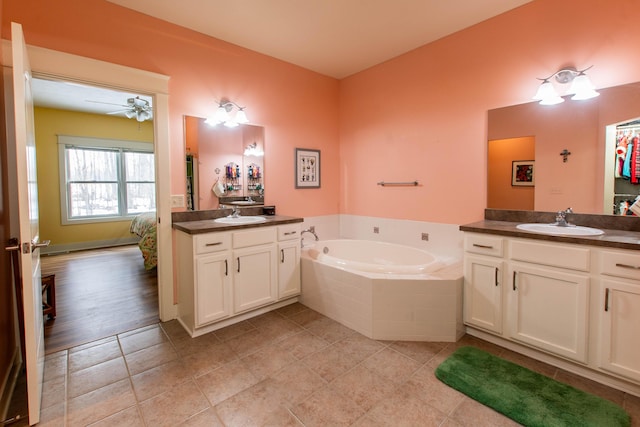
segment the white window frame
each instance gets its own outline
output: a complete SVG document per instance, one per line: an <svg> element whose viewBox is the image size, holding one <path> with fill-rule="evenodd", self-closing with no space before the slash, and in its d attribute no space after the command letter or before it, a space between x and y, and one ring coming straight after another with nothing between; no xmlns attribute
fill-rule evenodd
<svg viewBox="0 0 640 427"><path fill-rule="evenodd" d="M66 225L108 222L127 221L138 214L132 214L101 216L96 216L77 218L70 218L68 195L67 168L65 148L69 147L73 147L93 149L101 149L122 150L138 152L154 153L154 144L145 142L122 140L95 138L64 135L58 135L59 172L61 224ZM126 182L123 177L121 171L118 171L118 182L126 186ZM119 195L119 205L121 206L124 202Z"/></svg>

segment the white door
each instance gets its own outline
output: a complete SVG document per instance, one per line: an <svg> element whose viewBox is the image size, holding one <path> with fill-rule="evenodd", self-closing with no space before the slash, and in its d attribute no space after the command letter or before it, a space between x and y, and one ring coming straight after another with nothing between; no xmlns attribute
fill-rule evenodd
<svg viewBox="0 0 640 427"><path fill-rule="evenodd" d="M34 125L33 101L30 87L31 73L21 24L12 23L11 29L12 37L13 84L14 101L13 110L15 125L15 137L19 230L20 254L20 267L22 279L24 315L25 346L29 421L30 425L39 423L40 413L44 357L44 327L43 322L39 248L48 243L40 244L39 237Z"/></svg>
<svg viewBox="0 0 640 427"><path fill-rule="evenodd" d="M465 254L464 267L464 321L468 324L475 326L500 334L502 333L502 318L503 314L502 291L504 264L501 258L488 259Z"/></svg>
<svg viewBox="0 0 640 427"><path fill-rule="evenodd" d="M276 301L277 294L276 245L263 245L235 250L233 254L234 258L235 268L233 279L233 290L234 312L238 313Z"/></svg>

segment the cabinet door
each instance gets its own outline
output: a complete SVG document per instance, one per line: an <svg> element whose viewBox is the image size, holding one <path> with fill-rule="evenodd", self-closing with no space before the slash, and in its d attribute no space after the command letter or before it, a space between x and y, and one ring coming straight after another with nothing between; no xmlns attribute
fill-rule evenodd
<svg viewBox="0 0 640 427"><path fill-rule="evenodd" d="M300 272L300 239L287 242L282 242L278 244L279 249L278 270L278 298L282 299L300 294L301 289L300 286L301 281Z"/></svg>
<svg viewBox="0 0 640 427"><path fill-rule="evenodd" d="M277 275L276 252L276 244L264 245L235 250L233 253L234 261L233 289L234 303L234 309L236 313L244 311L270 303L277 300Z"/></svg>
<svg viewBox="0 0 640 427"><path fill-rule="evenodd" d="M586 349L588 326L587 320L589 279L586 275L575 274L542 268L528 264L512 263L510 270L510 283L508 293L508 322L509 336L513 339L579 362L587 363Z"/></svg>
<svg viewBox="0 0 640 427"><path fill-rule="evenodd" d="M640 284L633 284L610 280L602 280L600 286L600 295L602 299L600 331L600 355L599 366L603 369L619 374L636 381L640 381L640 342L638 335L640 328Z"/></svg>
<svg viewBox="0 0 640 427"><path fill-rule="evenodd" d="M464 268L464 320L467 324L500 334L502 333L502 290L504 263L501 259L494 259L465 255Z"/></svg>
<svg viewBox="0 0 640 427"><path fill-rule="evenodd" d="M228 251L218 254L201 256L196 259L195 298L195 305L196 309L195 318L196 327L227 317L231 314L231 265Z"/></svg>

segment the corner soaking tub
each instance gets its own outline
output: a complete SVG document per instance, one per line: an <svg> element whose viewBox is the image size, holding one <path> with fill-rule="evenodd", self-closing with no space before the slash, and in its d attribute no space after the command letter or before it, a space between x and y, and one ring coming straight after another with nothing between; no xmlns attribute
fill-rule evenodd
<svg viewBox="0 0 640 427"><path fill-rule="evenodd" d="M462 321L462 267L459 261L443 260L427 252L406 246L380 242L344 239L320 241L302 251L301 263L302 275L302 303L315 310L372 339L418 341L456 341L464 332Z"/></svg>

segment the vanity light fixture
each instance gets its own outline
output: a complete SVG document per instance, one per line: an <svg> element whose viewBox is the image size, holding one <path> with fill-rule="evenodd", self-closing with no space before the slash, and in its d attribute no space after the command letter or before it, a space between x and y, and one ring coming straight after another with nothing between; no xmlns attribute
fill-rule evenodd
<svg viewBox="0 0 640 427"><path fill-rule="evenodd" d="M542 79L542 83L533 99L538 100L541 105L552 105L564 102L564 99L558 93L552 82L553 78L558 84L563 85L571 83L570 89L565 94L572 95L571 100L583 100L590 99L599 95L595 88L585 73L590 67L580 71L570 67L562 69L546 78Z"/></svg>
<svg viewBox="0 0 640 427"><path fill-rule="evenodd" d="M205 120L206 123L212 125L223 124L227 127L235 127L241 124L248 123L249 121L244 110L246 107L241 107L237 104L226 99L222 99L218 104L218 107L213 117L210 117ZM235 106L237 112L232 116L231 114Z"/></svg>
<svg viewBox="0 0 640 427"><path fill-rule="evenodd" d="M259 157L264 156L264 153L262 149L257 146L257 142L253 142L253 143L247 146L244 151L244 156L252 156Z"/></svg>

